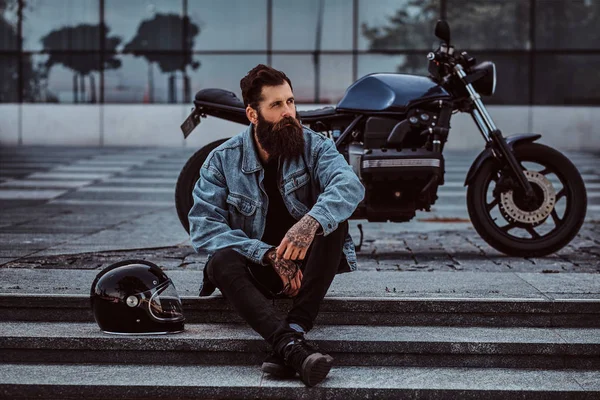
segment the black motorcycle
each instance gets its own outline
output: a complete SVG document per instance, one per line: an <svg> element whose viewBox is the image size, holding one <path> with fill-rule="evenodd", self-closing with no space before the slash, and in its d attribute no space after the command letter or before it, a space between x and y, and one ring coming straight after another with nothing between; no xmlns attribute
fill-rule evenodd
<svg viewBox="0 0 600 400"><path fill-rule="evenodd" d="M304 125L330 136L366 187L366 195L351 218L372 221L404 222L413 219L417 210L429 211L437 199L437 188L444 183L444 163L443 150L449 134L451 115L455 112L466 112L470 114L486 142L485 147L472 164L466 176L468 210L471 222L482 238L494 248L508 255L534 257L547 255L567 245L577 234L585 218L587 203L586 190L581 176L571 161L555 149L535 142L540 138L540 134L521 134L504 137L491 118L479 96L493 96L496 84L495 64L487 61L479 63L465 51L459 53L450 43L450 30L446 21L437 21L434 34L443 41L437 50L428 54L430 77L399 74L369 74L350 86L337 106L298 113ZM194 103L195 107L182 126L185 138L208 115L248 125L244 104L232 93L217 88L198 91ZM185 229L189 231L187 215L192 205L192 190L199 177L199 171L208 154L226 140L218 140L200 149L189 159L179 176L175 193L178 216Z"/></svg>

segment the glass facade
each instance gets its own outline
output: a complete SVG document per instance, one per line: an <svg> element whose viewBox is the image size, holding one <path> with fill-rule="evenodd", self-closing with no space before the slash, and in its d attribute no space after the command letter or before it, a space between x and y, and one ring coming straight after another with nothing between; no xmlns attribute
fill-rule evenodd
<svg viewBox="0 0 600 400"><path fill-rule="evenodd" d="M239 81L255 64L264 63L284 71L291 78L298 103L337 103L351 83L369 73L384 71L427 75L426 54L439 44L433 33L435 22L441 18L448 20L452 33L452 41L458 49L469 51L478 61L491 60L497 64L499 80L496 96L484 100L489 104L524 105L600 105L600 74L596 66L600 55L600 0L506 0L502 2L483 0L160 0L0 0L0 103L189 103L197 90L216 87L232 91L241 97Z"/></svg>

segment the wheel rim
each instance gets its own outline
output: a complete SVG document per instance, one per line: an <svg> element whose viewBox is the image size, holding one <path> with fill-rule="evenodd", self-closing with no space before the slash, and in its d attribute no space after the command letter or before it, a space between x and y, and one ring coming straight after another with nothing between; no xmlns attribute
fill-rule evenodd
<svg viewBox="0 0 600 400"><path fill-rule="evenodd" d="M505 191L499 196L494 195L494 190L499 178L498 170L493 170L484 183L484 208L491 224L501 235L509 239L525 243L534 243L548 238L558 233L565 225L571 213L571 207L573 203L573 194L564 175L555 167L546 162L530 159L532 160L519 160L520 164L538 197L538 202L528 206L522 200L522 194ZM539 196L545 196L540 201Z"/></svg>

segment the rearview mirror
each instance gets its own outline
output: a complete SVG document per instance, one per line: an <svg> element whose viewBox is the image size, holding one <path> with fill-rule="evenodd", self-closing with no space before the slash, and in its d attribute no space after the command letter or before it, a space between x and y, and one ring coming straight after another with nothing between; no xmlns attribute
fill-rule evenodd
<svg viewBox="0 0 600 400"><path fill-rule="evenodd" d="M435 36L439 38L445 42L449 45L450 43L450 29L448 23L444 20L438 20L435 27Z"/></svg>

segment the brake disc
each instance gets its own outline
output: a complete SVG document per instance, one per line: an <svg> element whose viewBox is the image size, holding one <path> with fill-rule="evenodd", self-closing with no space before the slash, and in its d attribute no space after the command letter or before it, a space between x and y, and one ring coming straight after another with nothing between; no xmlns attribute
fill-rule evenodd
<svg viewBox="0 0 600 400"><path fill-rule="evenodd" d="M543 194L543 200L537 209L528 211L521 208L515 202L513 189L502 193L501 194L499 208L504 218L509 222L514 222L529 225L537 226L544 222L554 208L556 201L556 192L551 182L542 174L538 172L525 170L524 173L529 182L539 188Z"/></svg>

